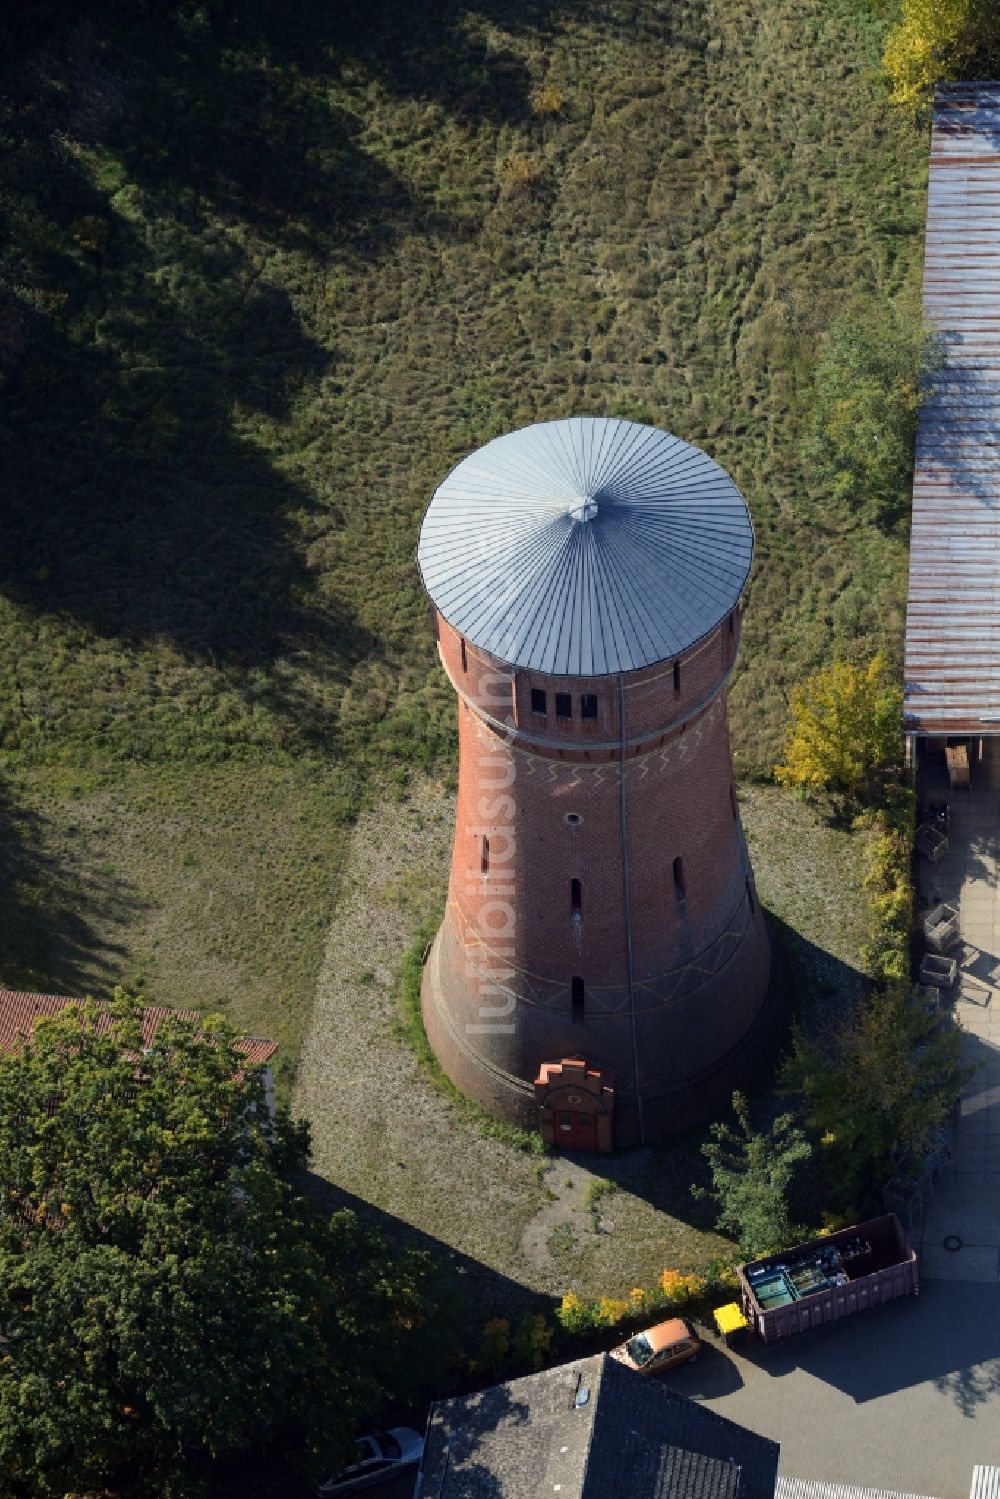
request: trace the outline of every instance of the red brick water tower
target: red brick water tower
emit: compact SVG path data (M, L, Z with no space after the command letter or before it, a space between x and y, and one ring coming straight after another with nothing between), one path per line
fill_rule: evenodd
M773 1042L765 1009L770 967L768 941L740 823L726 717L726 692L739 641L739 600L751 565L753 538L746 504L726 473L701 450L655 428L609 418L573 418L529 427L496 439L462 461L436 491L422 523L417 560L432 604L441 660L458 697L460 774L447 911L424 968L423 1013L430 1045L457 1086L507 1121L537 1128L564 1148L604 1149L655 1140L707 1116L752 1075Z

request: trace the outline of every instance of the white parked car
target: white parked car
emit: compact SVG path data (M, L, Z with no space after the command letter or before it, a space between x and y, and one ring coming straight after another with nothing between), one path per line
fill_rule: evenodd
M345 1495L382 1483L419 1464L423 1454L424 1442L422 1435L411 1428L392 1428L357 1439L357 1459L336 1476L321 1483L317 1490L318 1499L332 1499L332 1496Z

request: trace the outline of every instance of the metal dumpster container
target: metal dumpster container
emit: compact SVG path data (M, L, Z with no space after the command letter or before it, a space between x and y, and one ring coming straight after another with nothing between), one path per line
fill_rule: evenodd
M742 1310L755 1334L766 1343L834 1321L920 1290L916 1256L894 1212L793 1247L775 1255L742 1264L737 1268Z

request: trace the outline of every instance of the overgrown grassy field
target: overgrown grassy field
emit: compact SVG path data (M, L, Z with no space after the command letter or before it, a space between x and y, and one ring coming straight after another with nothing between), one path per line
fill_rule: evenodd
M435 485L468 449L513 426L569 413L614 412L657 422L702 445L734 474L751 506L758 543L731 719L738 764L747 776L771 766L779 744L788 686L837 650L898 652L906 539L830 502L802 455L815 357L830 319L857 299L918 301L927 142L911 118L889 110L877 76L878 24L848 0L490 0L290 6L249 1L134 17L94 3L20 41L4 66L0 200L8 231L0 258L3 531L0 549L0 981L103 993L121 975L162 1003L225 1005L240 1026L277 1036L291 1065L307 1019L349 821L367 797L417 766L451 766L454 712L436 661L412 555L419 517Z

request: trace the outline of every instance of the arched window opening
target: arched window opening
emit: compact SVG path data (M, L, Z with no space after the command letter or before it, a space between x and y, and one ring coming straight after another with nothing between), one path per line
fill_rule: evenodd
M575 922L580 922L582 914L582 888L580 879L575 878L571 880L571 919Z
M489 870L490 846L488 837L483 835L481 841L481 871L483 875L488 874Z
M684 903L686 895L685 877L682 857L678 856L673 859L673 876L675 895L678 904Z
M571 1010L572 1022L576 1024L583 1023L585 1008L585 992L583 978L574 976L571 981Z

